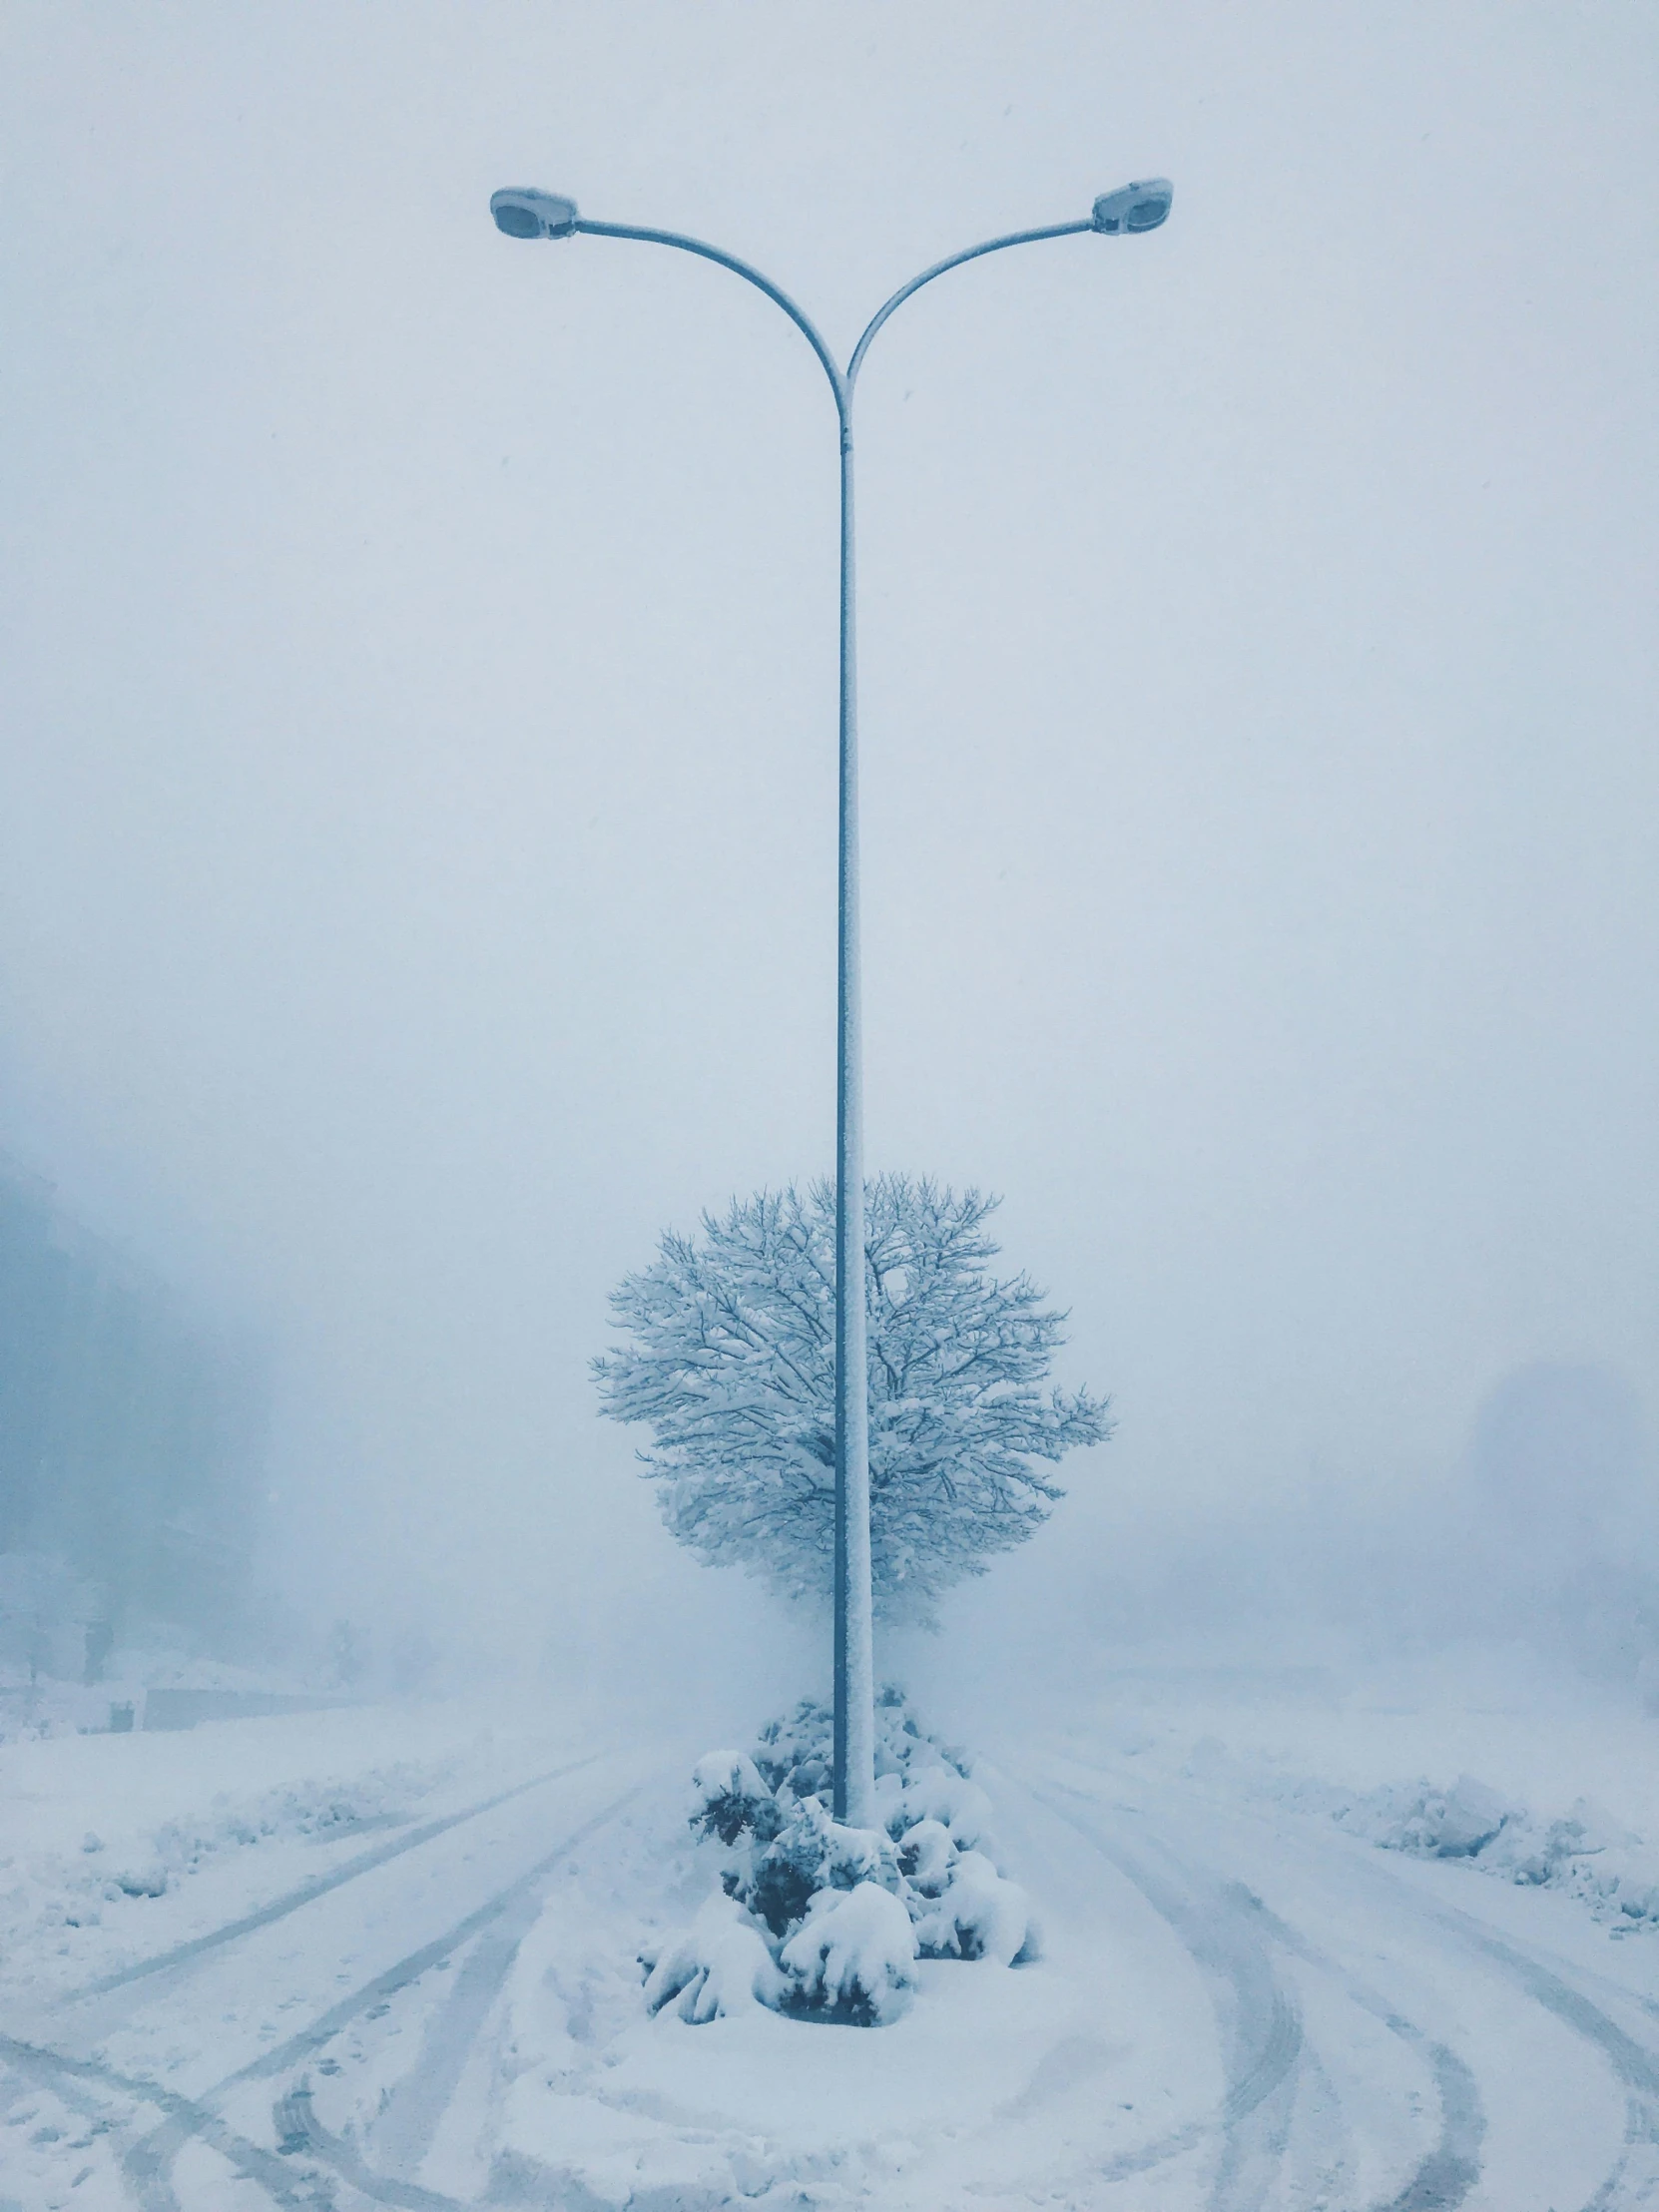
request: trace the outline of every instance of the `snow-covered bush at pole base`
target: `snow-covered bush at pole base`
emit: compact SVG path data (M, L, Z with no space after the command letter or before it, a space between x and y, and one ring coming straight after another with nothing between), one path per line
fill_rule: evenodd
M883 1827L857 1830L834 1822L829 1810L831 1718L823 1706L804 1700L792 1717L769 1724L752 1754L720 1750L701 1759L694 1770L691 1827L721 1855L721 1891L707 1901L688 1932L643 1957L646 2004L654 2013L674 2003L681 2018L697 2024L756 2005L865 2025L882 2025L900 2016L914 1994L917 1958L990 1959L1007 1966L1037 1957L1039 1938L1025 1892L998 1871L985 1833L991 1806L961 1757L918 1729L897 1690L887 1689L877 1709L876 1791Z

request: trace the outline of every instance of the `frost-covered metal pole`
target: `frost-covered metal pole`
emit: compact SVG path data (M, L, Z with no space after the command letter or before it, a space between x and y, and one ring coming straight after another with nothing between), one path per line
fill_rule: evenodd
M491 214L500 232L520 240L588 235L646 242L687 251L740 275L780 306L807 338L829 377L836 408L840 448L840 589L837 975L833 1813L855 1827L874 1825L872 1600L866 1332L858 833L852 401L857 374L872 338L900 303L933 278L960 264L1018 245L1082 233L1133 234L1158 228L1168 216L1173 194L1167 179L1136 182L1095 199L1091 218L1000 237L935 263L891 295L866 325L843 372L811 320L792 298L751 265L685 234L582 220L573 200L534 189L504 189L491 196Z
M870 1553L859 903L853 451L850 379L840 407L840 600L837 938L837 1140L836 1161L834 1637L833 1816L853 1827L874 1825L873 1591Z

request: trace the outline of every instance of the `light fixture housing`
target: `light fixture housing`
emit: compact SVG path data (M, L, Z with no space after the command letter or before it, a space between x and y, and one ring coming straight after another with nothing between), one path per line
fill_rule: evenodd
M1093 204L1092 221L1095 231L1110 235L1146 232L1161 226L1168 218L1173 198L1173 186L1168 179L1157 178L1134 182L1097 198Z
M578 210L575 202L565 197L530 188L506 188L491 194L490 211L498 229L504 234L515 239L561 238L571 236L578 227Z

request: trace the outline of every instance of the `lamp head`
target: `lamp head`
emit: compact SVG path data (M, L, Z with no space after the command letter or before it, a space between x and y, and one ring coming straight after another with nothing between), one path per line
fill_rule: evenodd
M570 199L531 188L498 190L491 196L490 211L498 229L507 236L517 239L562 238L572 235L578 226L577 205Z
M1157 178L1135 182L1099 197L1093 204L1092 221L1094 230L1108 235L1150 231L1162 225L1169 216L1174 188L1168 179Z

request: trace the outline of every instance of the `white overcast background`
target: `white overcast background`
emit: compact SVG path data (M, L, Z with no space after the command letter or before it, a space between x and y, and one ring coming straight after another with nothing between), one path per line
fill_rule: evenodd
M777 309L718 268L638 244L507 242L486 214L499 184L569 192L592 217L681 228L752 260L798 296L843 353L884 295L927 263L991 234L1084 216L1098 190L1153 173L1176 181L1172 221L1148 239L1072 238L974 264L916 298L873 348L858 395L869 1161L1001 1191L1004 1250L1072 1313L1065 1376L1113 1392L1117 1440L1077 1461L1055 1525L951 1618L983 1639L1040 1618L1148 1525L1247 1531L1293 1498L1427 1500L1454 1477L1493 1386L1540 1359L1595 1368L1659 1413L1659 760L1654 716L1659 34L1645 5L73 5L11 0L0 37L4 625L0 762L0 1140L213 1314L265 1339L276 1386L265 1553L272 1578L325 1613L425 1610L487 1637L652 1621L671 1660L722 1613L758 1632L763 1603L678 1558L585 1377L615 1280L730 1194L827 1171L832 1159L836 438L823 372Z

